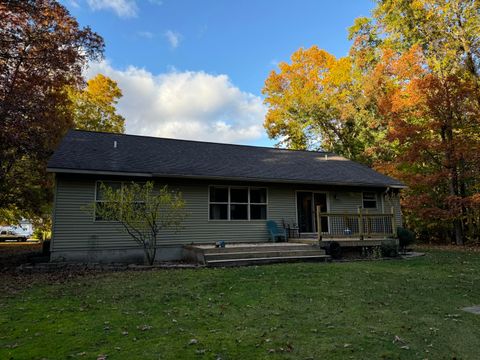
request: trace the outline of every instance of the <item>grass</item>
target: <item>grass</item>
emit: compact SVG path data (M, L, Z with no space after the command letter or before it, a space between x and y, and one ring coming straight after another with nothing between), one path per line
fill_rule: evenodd
M425 257L401 261L378 261L323 264L319 263L291 264L223 269L174 270L112 273L72 278L61 283L50 284L42 280L23 291L0 295L0 359L95 359L100 355L108 355L108 359L378 359L478 359L480 316L460 311L462 307L480 304L480 253L445 251L429 251Z

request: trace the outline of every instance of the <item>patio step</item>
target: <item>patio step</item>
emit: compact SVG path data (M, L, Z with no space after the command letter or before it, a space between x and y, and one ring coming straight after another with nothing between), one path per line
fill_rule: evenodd
M204 254L205 260L207 262L215 260L247 259L258 258L278 258L285 257L308 256L316 256L325 255L325 251L318 248L316 249L312 249L308 247L309 249L294 250L288 249L282 250L276 249L270 250L255 250L251 249L238 251L234 252L213 252Z
M206 262L206 265L212 267L242 266L251 265L270 264L275 263L298 262L314 261L318 262L323 261L329 261L331 256L325 255L300 255L298 256L291 256L269 257L247 258L226 259L222 260L210 260Z
M204 263L208 266L238 266L289 262L312 261L327 261L331 258L325 254L325 251L317 246L298 244L293 244L284 243L280 244L256 245L240 245L223 248L212 248L202 249Z
M199 249L205 254L220 253L234 253L238 252L263 251L287 251L304 250L319 249L318 247L314 248L311 244L298 244L280 243L282 244L260 245L244 245L246 246L238 245L228 246L224 248L213 248L215 247L206 248L196 247Z

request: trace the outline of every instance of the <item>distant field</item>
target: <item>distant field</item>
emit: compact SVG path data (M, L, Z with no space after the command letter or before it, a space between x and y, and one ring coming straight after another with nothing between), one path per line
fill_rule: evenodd
M430 250L425 257L408 260L290 264L224 269L200 269L110 273L68 278L52 284L48 277L40 275L23 291L5 291L0 294L0 359L95 359L100 355L108 355L108 359L383 359L478 359L480 316L460 311L462 307L480 304L480 253ZM3 280L14 281L15 277L8 276Z

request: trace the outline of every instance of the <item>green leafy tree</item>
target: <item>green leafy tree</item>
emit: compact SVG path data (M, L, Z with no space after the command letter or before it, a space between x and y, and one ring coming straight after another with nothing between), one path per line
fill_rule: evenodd
M118 222L120 231L126 232L138 244L143 248L145 255L145 260L149 265L153 264L156 256L157 244L161 231L170 229L178 230L186 216L184 200L181 193L171 190L166 186L156 189L153 182L147 182L143 184L132 182L115 189L102 183L100 187L102 202L91 205L95 212L95 217Z
M99 74L88 81L85 89L78 90L72 87L68 89L68 93L71 103L70 108L74 121L74 126L78 129L93 131L99 131L119 133L123 133L125 129L125 120L121 115L117 114L116 106L119 100L122 96L122 92L115 81L101 74Z

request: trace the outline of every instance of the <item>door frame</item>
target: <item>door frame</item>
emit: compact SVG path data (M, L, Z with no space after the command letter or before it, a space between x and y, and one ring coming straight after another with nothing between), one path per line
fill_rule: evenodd
M295 218L298 225L299 226L300 226L298 216L298 192L305 192L312 193L312 204L314 203L313 199L313 195L314 193L318 193L325 194L326 198L326 203L327 207L326 212L330 212L330 191L314 190L304 189L306 190L299 189L295 189ZM314 232L301 232L304 234L318 234L318 231ZM327 217L328 224L328 228L330 231L330 219L331 218ZM312 225L315 225L315 218ZM313 209L315 213L315 211L317 210ZM330 232L326 232L327 234Z

